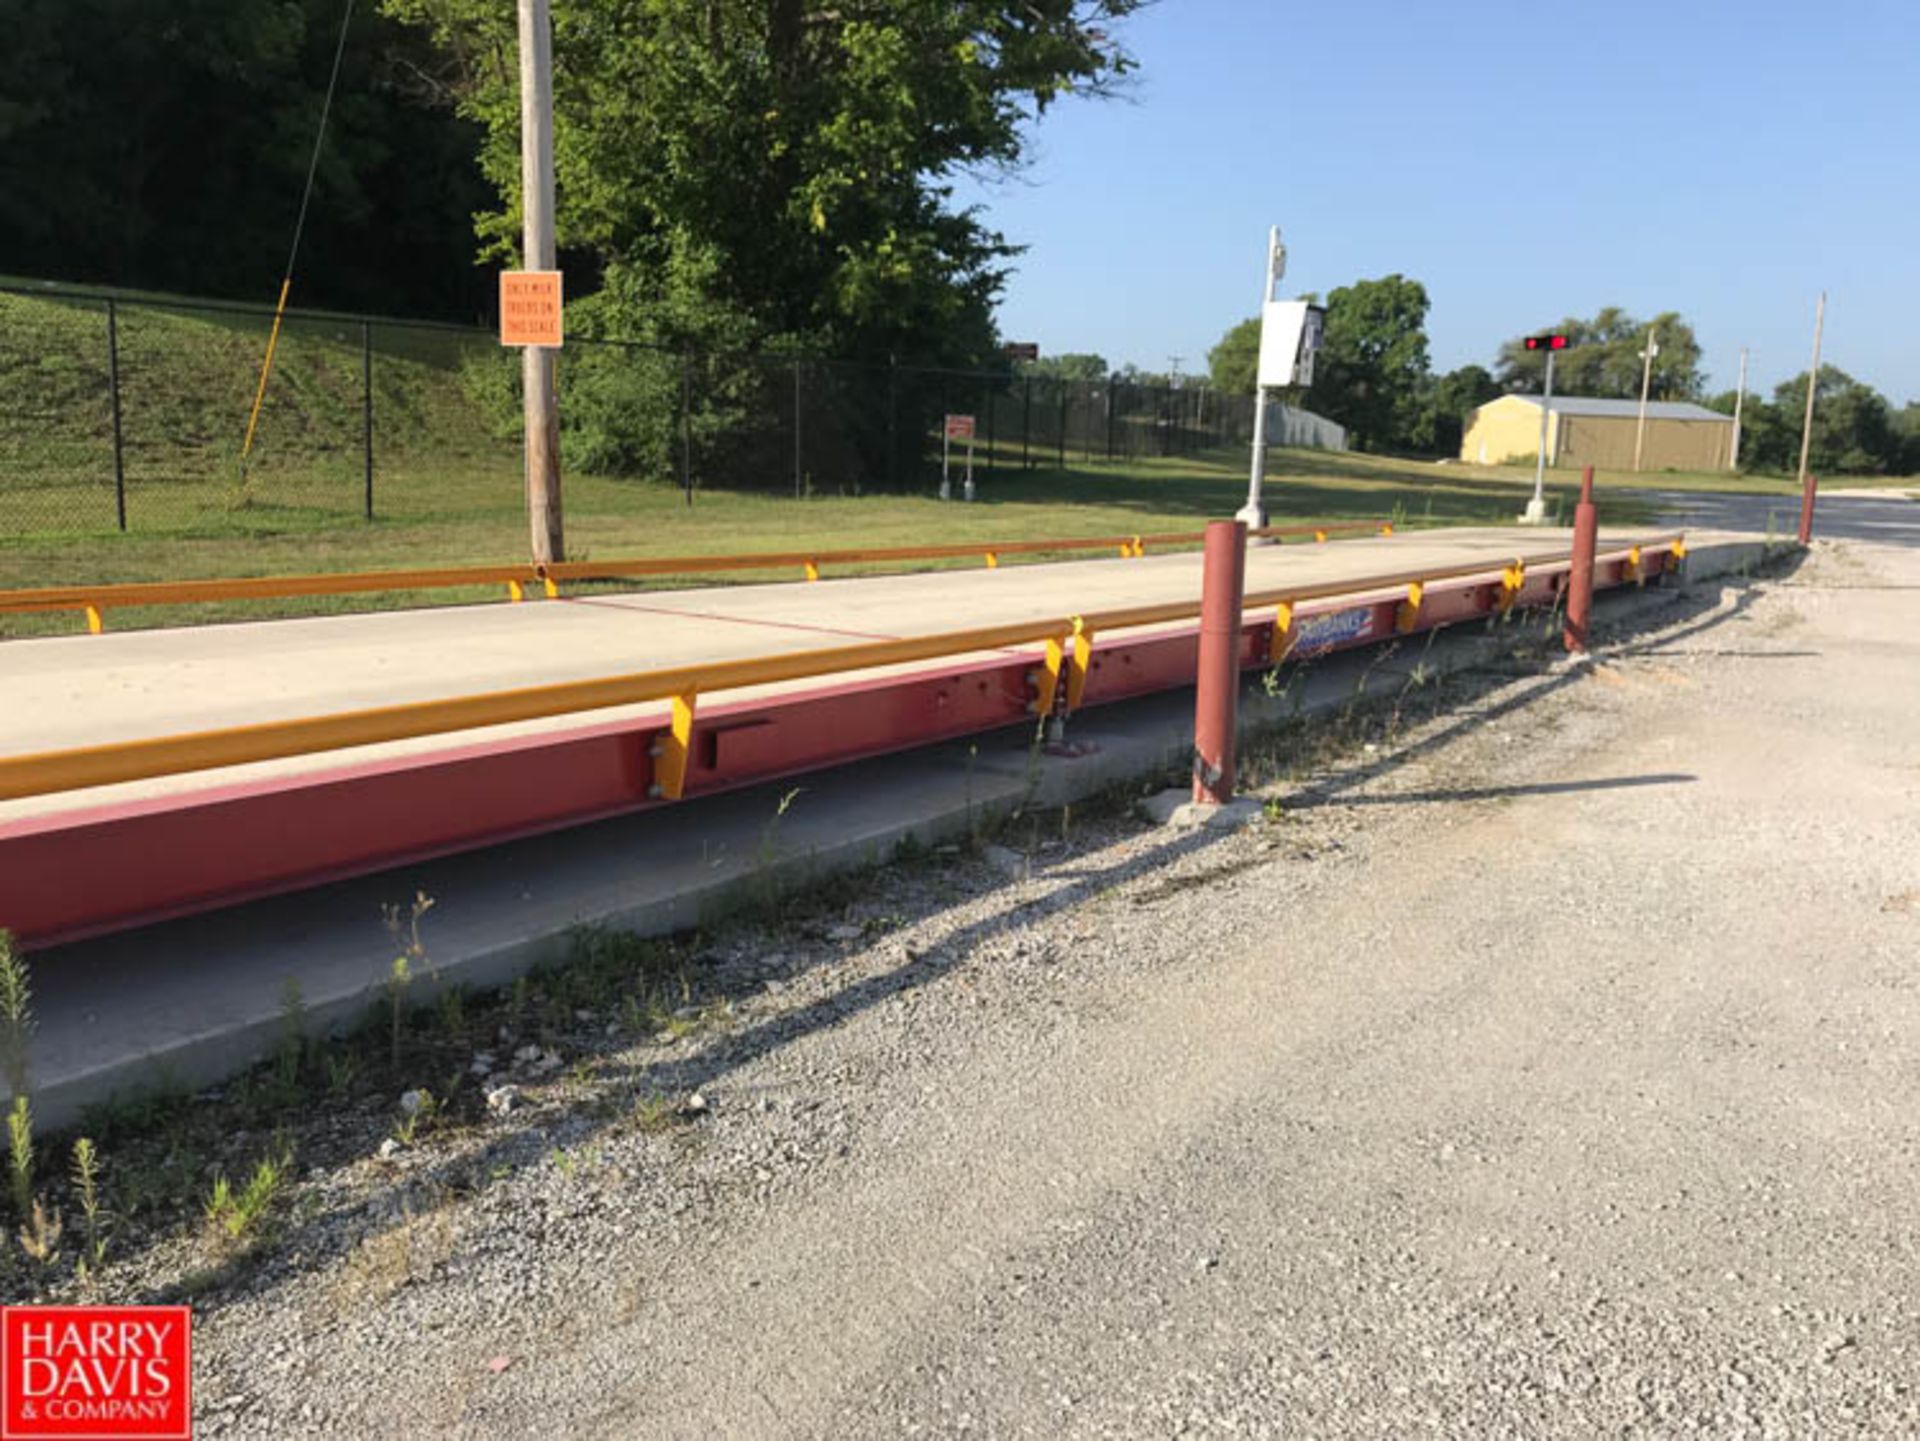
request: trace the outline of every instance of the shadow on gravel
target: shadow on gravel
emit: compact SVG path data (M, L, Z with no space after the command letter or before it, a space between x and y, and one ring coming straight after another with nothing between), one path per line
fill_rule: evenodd
M806 1005L718 1038L702 1052L645 1063L607 1066L594 1074L612 1095L561 1112L530 1111L527 1123L488 1137L477 1150L450 1156L396 1178L381 1216L357 1201L309 1213L281 1231L276 1248L251 1274L199 1278L199 1287L233 1282L242 1293L271 1283L276 1276L310 1268L341 1256L445 1197L477 1194L500 1169L538 1162L558 1146L573 1147L630 1124L636 1096L704 1091L753 1060L949 974L983 941L1088 901L1118 884L1159 873L1230 838L1231 832L1204 830L1168 833L1160 843L1117 864L1083 868L1070 862L1034 866L1032 878L1063 882L946 937L924 953L907 952L904 963ZM1425 694L1423 721L1446 710L1463 712L1450 723L1377 759L1356 760L1287 795L1288 807L1333 804L1358 785L1438 749L1465 731L1516 712L1584 677L1585 668L1569 667L1542 675L1537 658L1456 670ZM1743 584L1729 604L1721 591L1694 596L1605 628L1601 658L1672 655L1677 644L1739 619L1753 602L1752 586ZM1350 804L1439 802L1691 782L1690 774L1658 774L1561 783L1357 798ZM1161 876L1155 892L1205 884L1271 858L1264 855L1243 863L1238 857L1194 876ZM1355 705L1374 713L1404 704L1407 693L1367 695ZM191 1288L178 1284L153 1289L143 1300L176 1299ZM758 984L710 992L713 1000L745 998ZM201 1304L220 1305L227 1297L200 1295ZM1776 565L1759 572L1768 577L1793 568ZM1485 705L1479 703L1505 688L1508 693ZM1025 883L1009 876L1003 888ZM831 963L823 953L812 965Z
M1570 666L1542 674L1540 659L1508 665L1483 665L1452 672L1446 679L1450 693L1443 708L1463 712L1451 723L1376 760L1359 761L1289 793L1287 805L1302 808L1333 804L1359 785L1442 748L1467 731L1512 715L1586 677L1586 668ZM1678 599L1674 605L1608 624L1603 617L1594 654L1597 659L1637 659L1694 654L1681 643L1742 618L1754 603L1753 581L1790 574L1800 565L1801 553L1791 552L1748 575L1729 577L1718 592L1701 591ZM1478 704L1486 695L1531 676L1534 680L1487 706ZM1555 657L1560 655L1556 620L1547 643ZM1723 599L1726 589L1738 589L1730 604ZM1704 654L1742 654L1737 650L1721 649Z
M1404 805L1409 804L1467 802L1530 796L1578 793L1605 790L1694 783L1698 777L1685 773L1660 773L1645 775L1604 778L1580 781L1541 783L1505 786L1416 791L1385 795L1356 796L1341 803L1350 806Z

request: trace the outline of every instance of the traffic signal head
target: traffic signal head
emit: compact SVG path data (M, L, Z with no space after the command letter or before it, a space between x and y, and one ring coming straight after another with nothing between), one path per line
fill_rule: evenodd
M1557 351L1568 348L1569 340L1565 334L1547 334L1526 337L1524 341L1525 348L1530 351L1548 350Z

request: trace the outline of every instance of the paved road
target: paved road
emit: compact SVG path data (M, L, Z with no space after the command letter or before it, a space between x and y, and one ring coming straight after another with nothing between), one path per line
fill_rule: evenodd
M1638 493L1663 507L1674 521L1690 529L1707 528L1791 536L1797 530L1800 505L1798 497L1784 496L1650 491ZM1815 536L1892 544L1920 544L1920 504L1899 492L1855 492L1820 495L1816 505Z
M570 1164L528 1163L446 1217L447 1239L396 1292L352 1305L355 1257L279 1279L206 1319L203 1394L225 1434L733 1436L1915 1436L1920 1424L1920 549L1825 547L1795 574L1614 652L1592 671L1501 682L1419 730L1388 733L1283 785L1287 819L1224 840L1184 841L1126 826L1035 853L1032 875L969 891L964 864L876 879L858 904L883 938L851 945L797 935L728 943L741 966L779 949L780 988L741 1006L702 1083L713 1113L683 1142L540 1120Z

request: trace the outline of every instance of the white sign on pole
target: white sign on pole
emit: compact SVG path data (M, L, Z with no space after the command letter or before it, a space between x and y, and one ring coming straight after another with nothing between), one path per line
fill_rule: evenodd
M1257 383L1261 388L1280 388L1311 385L1314 357L1320 347L1325 315L1324 308L1302 301L1269 301L1263 307Z

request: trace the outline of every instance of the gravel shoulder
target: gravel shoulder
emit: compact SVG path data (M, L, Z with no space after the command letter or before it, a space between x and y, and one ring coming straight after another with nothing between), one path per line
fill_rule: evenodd
M1163 833L1125 816L1051 818L981 854L938 854L877 874L832 912L720 933L698 978L711 1026L598 1046L590 1072L527 1082L517 1110L417 1145L310 1166L299 1185L297 1243L208 1301L196 1338L203 1436L1177 1435L1914 1434L1920 1174L1920 730L1920 551L1845 545L1661 629L1616 638L1595 667L1466 677L1372 714L1350 745L1281 753L1269 819L1234 835Z

